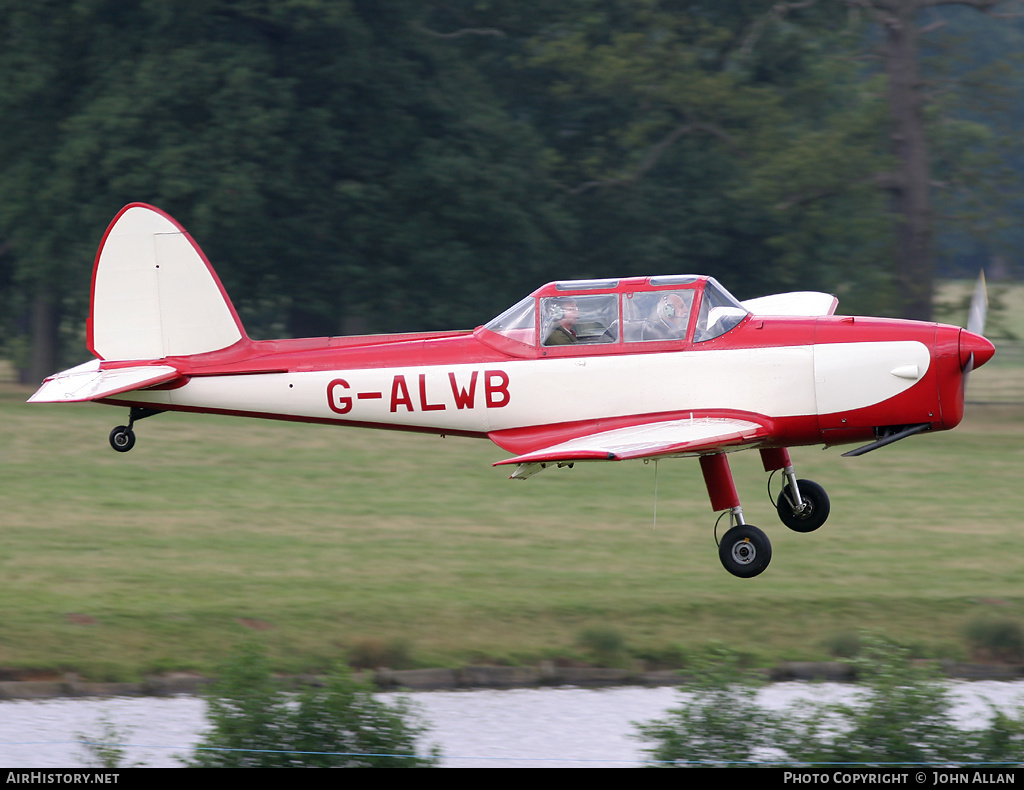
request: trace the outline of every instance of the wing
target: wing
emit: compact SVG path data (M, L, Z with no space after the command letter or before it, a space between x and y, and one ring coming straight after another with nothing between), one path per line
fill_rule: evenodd
M581 461L610 461L694 455L761 444L772 432L767 420L761 422L750 419L727 417L690 417L681 419L652 422L581 435L556 444L500 461L494 465L518 464L511 479L524 479L542 470L548 464L566 464Z
M181 375L177 368L167 365L149 365L102 369L98 359L48 377L28 402L77 402L94 400L132 390L139 389L171 381Z

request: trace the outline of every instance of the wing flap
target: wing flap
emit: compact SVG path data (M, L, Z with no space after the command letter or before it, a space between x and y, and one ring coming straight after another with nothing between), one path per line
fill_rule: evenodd
M756 445L770 435L770 425L752 420L727 417L698 417L693 418L653 422L579 436L560 443L497 462L495 465L520 464L572 463L578 461L604 461L667 457L721 451L747 445Z
M34 403L79 402L95 400L129 391L153 386L173 380L181 375L177 368L167 365L148 365L101 369L98 359L48 377L27 402Z

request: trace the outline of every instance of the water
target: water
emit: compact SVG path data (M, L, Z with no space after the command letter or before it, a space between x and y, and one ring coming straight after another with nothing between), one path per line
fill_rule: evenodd
M677 688L627 688L594 690L578 688L420 692L404 695L415 703L431 727L424 743L440 747L444 767L639 767L645 762L644 743L635 739L635 724L660 717L683 700ZM199 740L206 725L204 701L183 696L168 698L67 699L0 702L0 768L68 768L89 766L90 755L78 739L103 740L105 720L111 723L124 741L125 766L179 767ZM957 718L966 726L979 726L992 704L1007 708L1024 696L1024 682L953 683ZM836 700L851 698L856 688L839 684L778 683L761 692L762 705L776 710L801 699ZM385 702L397 695L381 694Z

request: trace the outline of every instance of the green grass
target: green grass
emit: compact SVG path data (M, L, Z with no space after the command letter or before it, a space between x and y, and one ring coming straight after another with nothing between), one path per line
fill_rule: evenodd
M170 413L139 423L137 448L125 456L109 450L105 436L128 410L90 405L27 406L28 389L0 383L0 668L76 671L92 679L123 679L166 670L208 671L240 641L254 636L266 644L279 670L320 670L338 658L390 652L421 666L587 656L587 634L613 638L626 656L685 656L720 641L763 662L827 657L825 645L861 628L883 632L927 654L966 657L965 626L985 616L1024 621L1024 542L1017 520L1024 507L1024 367L1009 341L1024 335L1024 288L995 286L991 322L999 354L970 380L972 398L1005 404L969 408L967 421L955 432L916 438L857 459L841 459L840 450L794 449L799 474L824 484L833 499L833 515L822 531L805 537L785 530L772 511L757 453L730 456L748 520L768 530L776 553L769 571L754 580L735 580L718 563L711 513L697 463L685 460L660 463L656 525L654 464L578 464L574 470L549 470L524 483L507 481L507 470L490 467L505 454L487 442ZM971 283L946 284L939 319L961 324Z
M928 654L964 657L963 625L982 613L1024 620L1024 540L1018 519L1024 510L1024 407L975 407L955 432L916 438L853 460L814 447L793 450L800 475L823 483L833 498L833 517L817 534L798 535L782 528L769 503L757 453L731 455L748 521L768 530L775 555L768 572L753 580L738 580L721 569L713 536L713 518L696 461L661 462L654 524L654 464L581 464L518 482L489 465L505 454L488 442L195 415L165 414L137 424L138 446L125 456L111 451L105 437L127 410L93 405L25 405L29 391L8 385L0 393L0 465L0 668L75 670L92 679L121 679L161 670L209 670L238 642L255 636L266 644L278 668L287 671L319 670L359 646L402 643L416 665L455 665L478 661L534 662L544 657L575 656L587 628L615 629L630 655L685 655L719 641L763 661L823 658L825 641L860 627L885 633Z

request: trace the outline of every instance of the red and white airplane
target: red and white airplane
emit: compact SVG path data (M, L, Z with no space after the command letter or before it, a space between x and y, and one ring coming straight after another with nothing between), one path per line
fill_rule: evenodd
M821 527L829 513L829 499L820 485L796 477L787 447L867 443L846 455L859 454L917 433L951 429L962 420L967 374L993 356L994 346L982 336L983 308L966 329L933 323L834 315L836 297L816 292L789 293L740 302L709 276L678 275L548 283L483 326L470 331L251 341L210 263L184 228L157 208L137 203L125 207L106 230L95 261L87 336L95 360L47 378L29 402L92 401L131 408L128 425L113 428L109 443L123 453L135 445L134 422L163 411L192 411L488 438L515 456L497 463L515 465L511 478L524 479L546 468L584 462L697 456L714 510L727 512L730 526L718 544L724 568L741 577L757 576L769 563L772 548L764 532L746 523L727 460L729 451L758 449L766 472L783 471L786 482L776 504L780 519L790 528L805 533Z

